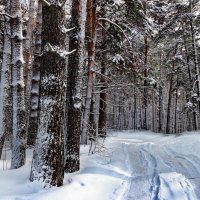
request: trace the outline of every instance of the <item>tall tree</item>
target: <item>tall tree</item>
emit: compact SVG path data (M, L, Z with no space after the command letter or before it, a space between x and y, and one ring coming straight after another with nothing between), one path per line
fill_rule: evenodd
M12 123L11 106L12 102L11 101L11 35L10 22L11 18L5 15L4 17L5 21L5 25L3 37L3 58L1 74L1 85L0 106L0 130L1 128L0 137L0 159L1 157L2 151L5 139L8 134L11 134L12 130ZM7 1L6 9L5 10L6 14L10 15L10 1Z
M84 112L83 119L83 125L81 137L81 143L83 144L87 144L87 135L89 122L90 110L92 98L93 89L95 73L94 74L95 66L95 57L96 37L96 5L95 0L87 0L87 29L88 49L88 60L87 79L88 77L87 84L87 88L86 95Z
M36 180L41 181L44 185L44 187L59 186L63 185L64 171L64 105L65 81L64 81L66 66L65 52L66 48L65 41L67 35L63 32L65 20L65 15L64 8L59 5L59 1L51 1L51 5L43 4L42 12L43 14L42 21L42 49L43 53L40 59L40 65L41 69L39 109L38 129L36 142L33 157L30 180L32 181Z
M31 79L33 74L32 65L34 58L34 54L40 54L38 52L34 51L33 44L34 43L33 38L36 38L38 34L36 29L36 23L38 27L38 20L36 21L37 15L37 10L39 13L38 7L38 3L41 4L41 2L37 0L30 0L29 3L29 11L28 16L29 14L27 25L27 30L25 44L25 55L24 74L25 90L25 94L26 114L26 127L27 131L29 130L30 108L31 107L30 100L32 99L31 96L31 85L32 81ZM30 137L31 135L28 131L28 143L29 145L34 143L34 141L30 141ZM35 44L35 48L37 48L38 44ZM39 34L41 34L41 30L40 32ZM35 35L33 33L34 31Z
M11 23L11 27L12 49L12 55L11 59L12 67L12 83L13 89L12 94L13 94L12 98L13 108L13 130L12 141L13 139L12 146L12 153L11 168L18 168L25 164L26 142L26 131L25 108L24 83L23 68L23 46L22 23L22 9L20 0L10 0L11 4L11 17L12 15Z
M41 46L41 42L42 22L42 1L38 1L38 8L36 22L35 33L34 50L33 48L34 59L32 65L31 72L32 70L31 77L32 75L31 85L30 104L30 111L28 127L28 139L27 141L28 145L34 145L35 143L37 133L38 123L38 114L39 94L40 74L40 62Z
M67 124L66 142L65 140L66 145L65 172L74 172L79 170L80 160L80 137L82 110L82 81L84 61L84 48L85 32L86 12L86 8L87 0L72 0L71 23L71 27L74 27L70 35L69 40L69 51L76 51L69 56L68 65L67 89L67 121L66 126Z

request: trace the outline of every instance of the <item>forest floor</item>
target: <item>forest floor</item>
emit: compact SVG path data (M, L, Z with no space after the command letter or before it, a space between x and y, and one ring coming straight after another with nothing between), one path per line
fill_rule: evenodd
M112 132L103 146L101 142L97 144L96 153L88 156L89 146L81 146L81 171L71 174L65 174L64 185L59 188L43 189L41 184L37 182L30 183L29 180L32 153L32 149L27 150L27 161L25 166L16 170L9 170L10 162L10 149L4 150L3 160L0 160L0 200L93 200L184 200L200 200L200 135L197 133L189 133L178 136L173 135L169 136L149 132L127 131L122 131L118 132Z

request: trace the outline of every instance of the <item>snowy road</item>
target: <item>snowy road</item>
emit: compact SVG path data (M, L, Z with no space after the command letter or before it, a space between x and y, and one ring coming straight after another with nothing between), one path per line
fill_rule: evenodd
M151 134L150 135L139 133L133 134L130 140L130 133L127 137L113 139L117 142L122 142L129 171L131 175L128 179L128 187L124 193L123 199L126 200L200 200L200 164L199 135L188 136L188 135L178 137L172 136L167 136Z
M35 182L31 183L29 180L31 165L32 153L32 149L27 149L27 156L26 165L19 169L13 170L9 170L10 165L11 151L4 151L5 160L0 160L0 200L92 200L183 200L200 200L200 133L190 133L180 136L166 136L149 132L123 131L118 132L114 132L106 140L104 151L88 156L89 146L81 146L81 167L80 171L73 174L65 174L64 183L63 187L48 189L44 189L41 183Z

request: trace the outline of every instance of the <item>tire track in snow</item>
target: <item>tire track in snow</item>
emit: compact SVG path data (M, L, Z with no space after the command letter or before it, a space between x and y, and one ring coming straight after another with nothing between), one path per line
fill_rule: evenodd
M150 153L150 149L151 145L150 144L145 147L147 147L149 151L147 151L144 147L143 145L142 149L144 153L145 152L147 159L148 165L148 169L152 169L151 170L148 174L149 174L152 176L149 178L151 187L150 186L150 191L152 196L151 199L153 200L157 200L158 198L159 189L160 185L160 182L157 170L157 162L156 157L152 154Z
M200 184L200 168L199 170L200 162L200 158L194 155L187 155L179 153L169 148L167 148L168 150L168 154L172 154L170 155L174 157L174 161L175 159L179 165L180 166L175 165L171 167L175 170L174 171L178 172L182 174L193 183L196 187L195 189L194 189L197 196L200 197L200 190L199 192Z
M159 180L158 175L156 170L157 166L157 161L153 155L146 150L150 145L149 143L145 143L145 144L138 146L134 148L133 147L129 145L129 152L127 149L127 152L131 158L129 159L130 161L132 157L133 162L131 167L133 172L133 177L131 178L131 182L128 194L126 194L124 199L129 200L157 200L157 196L159 191Z
M183 147L182 146L178 147L180 141L179 139L177 143L175 137L164 137L161 135L160 139L156 136L156 140L146 137L136 135L136 139L140 142L133 142L134 138L130 142L126 138L127 142L121 141L121 143L125 143L124 146L126 158L126 162L130 172L131 177L126 180L127 187L124 191L123 200L164 200L161 195L161 191L164 190L172 194L169 196L175 196L172 198L165 198L165 200L200 200L200 191L197 190L200 188L200 158L191 151L192 155L187 155L181 154L182 152L186 153L188 151L182 151ZM171 177L174 183L179 189L180 194L184 196L184 199L179 198L175 195L177 195L177 189L173 187L173 182L169 182ZM179 178L174 178L173 176L175 172ZM196 192L197 198L195 195Z

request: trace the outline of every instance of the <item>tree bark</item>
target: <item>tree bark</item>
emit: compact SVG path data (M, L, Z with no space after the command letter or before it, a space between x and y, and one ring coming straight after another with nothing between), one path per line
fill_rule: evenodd
M5 23L3 48L3 57L1 75L1 83L0 87L1 91L0 100L0 130L1 128L0 137L0 159L1 157L4 143L6 136L7 136L12 133L12 110L11 89L11 35L10 22L10 18L6 17L5 18ZM8 1L6 11L9 15L10 13L10 1Z
M81 143L83 144L87 144L87 136L89 120L90 113L90 109L92 98L92 94L94 82L95 74L94 75L95 61L95 57L96 37L96 9L95 0L87 0L87 27L88 47L88 73L87 88L85 104L83 120L83 124L81 138Z
M30 110L31 90L32 76L32 63L34 58L33 51L33 47L32 49L33 43L33 30L37 31L36 30L35 28L36 24L36 19L37 17L36 12L39 11L38 8L38 3L40 4L42 3L37 0L30 0L29 3L29 18L27 26L27 34L25 44L25 58L24 73L25 91L25 97L26 115L26 126L28 137L28 144L33 144L33 142L30 142L30 135L28 131L29 129Z
M67 121L66 123L67 127L67 131L65 144L66 144L65 148L66 153L65 164L65 172L71 173L79 170L80 166L80 133L82 113L82 81L84 61L84 50L85 30L86 12L86 8L87 0L72 0L72 10L71 27L75 27L72 32L69 39L69 51L77 50L69 56L68 65L67 91L66 98L67 96Z
M36 22L35 35L35 45L33 53L34 54L34 58L32 66L32 72L31 77L32 75L31 86L30 105L30 112L28 128L28 139L27 144L30 145L34 145L36 140L38 124L38 112L39 96L39 92L40 72L40 63L41 45L42 40L41 42L42 23L42 1L39 0L38 5L38 9Z
M49 6L43 4L42 12L43 14L42 45L43 54L40 59L41 73L40 88L39 111L38 129L36 142L33 157L30 180L32 181L37 180L43 183L45 187L59 186L63 185L64 171L64 109L65 79L64 81L66 66L66 59L63 55L66 47L65 42L66 34L62 32L65 21L65 13L63 8L57 5L57 1Z
M147 102L147 97L148 99L147 91L148 91L146 87L147 87L147 83L148 71L147 67L148 57L147 59L148 55L148 43L147 36L144 36L144 68L145 66L144 73L144 98L143 100L144 112L143 127L141 127L145 130L147 130L147 105L148 107Z
M103 85L103 87L101 87L100 99L99 106L99 112L98 129L98 133L100 137L106 137L107 129L107 94L106 90L107 86L106 85L106 81L104 77L105 76L102 76L101 81L101 82ZM106 75L106 68L104 60L103 62L102 60L101 73L103 75Z
M160 60L159 75L159 84L158 88L159 92L158 90L159 94L159 101L158 99L159 103L158 101L159 107L159 112L158 116L159 114L158 127L158 131L160 134L163 130L163 125L162 127L163 121L163 89L161 85L162 73L162 62L161 64L162 60L162 53L160 56Z
M172 90L173 84L172 86L173 82L173 76L171 73L170 81L169 85L170 84L169 88L168 99L167 111L167 115L166 130L166 134L170 134L170 129L171 115L171 111L172 97Z
M22 17L21 0L10 0L11 4L11 15L13 16L11 20L11 24L12 46L12 55L11 59L12 65L12 75L13 95L12 99L13 105L13 124L12 151L11 168L14 169L21 167L25 164L26 150L26 130L25 107L24 85L23 66L23 47L22 24Z

